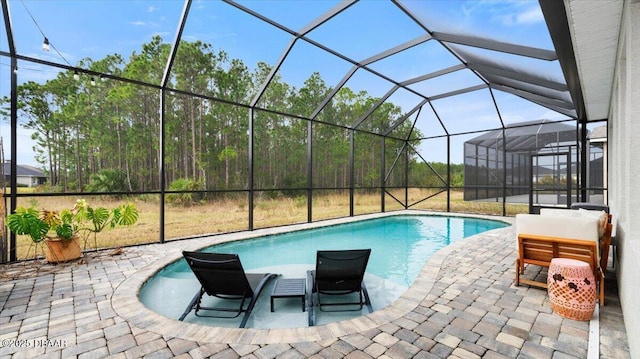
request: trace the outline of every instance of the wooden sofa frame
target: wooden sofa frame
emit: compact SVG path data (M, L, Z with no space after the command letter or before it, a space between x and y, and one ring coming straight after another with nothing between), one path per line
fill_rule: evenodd
M525 264L531 264L545 267L549 267L553 258L566 258L580 260L588 263L592 269L598 285L599 291L598 295L600 306L604 305L604 276L607 265L609 249L611 242L611 234L612 226L610 222L611 217L609 215L609 222L604 224L605 228L603 235L599 242L594 241L559 237L546 236L522 233L518 234L518 257L516 260L516 272L515 279L516 285L524 284L547 288L547 283L528 279L520 276L524 273L524 268ZM598 260L598 253L602 255ZM600 249L597 248L599 243Z

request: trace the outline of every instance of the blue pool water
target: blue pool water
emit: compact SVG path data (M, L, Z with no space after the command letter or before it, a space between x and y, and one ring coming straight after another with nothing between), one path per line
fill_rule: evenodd
M239 254L243 266L247 272L268 272L281 274L281 278L304 278L307 270L315 266L316 250L371 248L371 255L367 268L365 280L374 309L381 309L395 300L409 287L433 253L459 240L485 231L509 226L503 222L473 218L459 217L406 215L387 217L227 243L209 247L205 251ZM161 270L142 287L139 296L141 301L149 308L165 316L178 318L194 294L199 288L199 284L184 260L179 260ZM274 280L270 285L264 289L246 327L261 328L296 327L307 326L305 313L301 313L299 300L278 299L276 313L269 313L269 297ZM190 314L184 321L216 326L237 326L239 320L208 318L200 318ZM352 317L362 313L343 312L330 315L324 313L315 319L320 324Z

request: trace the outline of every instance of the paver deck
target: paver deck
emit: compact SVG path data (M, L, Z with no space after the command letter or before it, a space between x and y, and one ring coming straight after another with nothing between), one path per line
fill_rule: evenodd
M86 254L82 261L61 265L37 265L32 262L0 265L0 357L27 358L99 358L103 357L126 358L240 358L380 358L584 358L595 353L589 349L590 323L565 319L553 313L545 290L524 286L514 287L515 253L513 228L509 227L480 234L454 244L436 253L428 262L410 289L391 305L361 318L310 328L284 329L237 329L204 327L163 317L148 310L137 299L137 290L147 278L163 266L179 257L182 250L196 249L219 242L281 231L287 228L273 229L126 248L121 256L109 256L107 251ZM599 308L599 358L629 358L628 345L613 272L607 272L606 306ZM545 275L545 271L533 272L529 270L526 276ZM318 224L292 226L300 229Z

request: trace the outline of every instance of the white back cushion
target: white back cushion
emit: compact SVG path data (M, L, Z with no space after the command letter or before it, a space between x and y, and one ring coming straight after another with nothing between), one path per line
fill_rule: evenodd
M578 212L583 216L597 219L598 221L599 229L599 233L600 237L602 237L604 233L604 228L605 224L608 220L608 215L605 211L591 210L579 209Z
M518 214L516 217L516 236L521 233L550 236L574 239L590 240L597 241L599 238L598 225L598 219L580 216L559 216L545 215L523 214Z
M540 215L544 216L567 217L576 217L595 218L598 222L598 233L600 238L604 233L604 223L608 220L608 216L605 211L597 210L590 210L582 209L574 210L570 209L548 208L540 208Z
M582 215L578 212L580 211L570 209L552 208L540 208L540 215L545 216L551 216L572 217L579 217Z

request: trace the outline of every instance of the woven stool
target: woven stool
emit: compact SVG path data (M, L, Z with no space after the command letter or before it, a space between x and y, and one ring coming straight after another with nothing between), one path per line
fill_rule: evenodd
M588 263L578 260L563 258L553 258L549 267L547 280L549 297L553 311L565 318L583 321L590 320L593 314L596 303L596 284L593 272Z

